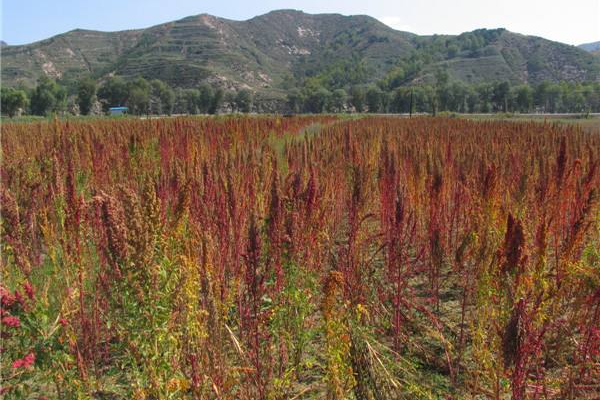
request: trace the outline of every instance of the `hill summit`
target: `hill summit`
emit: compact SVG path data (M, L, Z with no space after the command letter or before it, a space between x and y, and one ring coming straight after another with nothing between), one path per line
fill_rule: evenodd
M472 83L487 81L508 81L512 83L538 83L542 81L596 81L600 79L600 59L581 48L531 36L525 36L502 29L482 29L457 35L421 36L392 29L376 19L365 15L309 14L295 10L278 10L243 21L236 21L205 14L193 16L143 29L114 32L105 32L77 29L32 44L2 47L2 84L8 86L22 85L31 87L41 75L63 80L71 80L90 75L97 79L118 74L127 78L138 76L161 79L175 87L193 87L204 81L223 88L237 90L245 88L270 96L279 97L299 80L342 66L342 71L352 71L359 65L368 81L380 79L401 65L407 73L403 74L402 85L432 81L437 70L443 68L451 79Z

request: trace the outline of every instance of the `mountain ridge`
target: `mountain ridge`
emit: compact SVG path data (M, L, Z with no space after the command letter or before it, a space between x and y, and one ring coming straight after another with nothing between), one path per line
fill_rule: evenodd
M74 80L89 74L100 80L113 75L120 75L129 78L137 76L161 79L176 87L193 87L204 81L230 90L249 89L270 96L281 97L287 88L308 76L314 76L341 63L361 63L369 80L381 79L399 66L413 61L418 67L418 72L405 78L403 85L432 81L436 71L442 68L448 71L450 78L470 83L505 80L515 83L536 83L546 80L596 81L600 79L600 59L580 48L532 36L525 36L502 29L482 29L457 35L436 35L420 36L409 32L399 31L368 15L312 14L290 9L273 11L242 21L232 20L203 13L145 28L110 32L82 29L75 29L28 45L2 46L2 83L7 86L33 86L38 78L44 75L63 80Z
M582 49L587 51L592 52L600 50L600 41L598 41L594 42L586 43L578 45L578 47Z
M578 47L584 50L589 52L594 55L600 57L600 41L595 41L597 42L592 42L579 45Z

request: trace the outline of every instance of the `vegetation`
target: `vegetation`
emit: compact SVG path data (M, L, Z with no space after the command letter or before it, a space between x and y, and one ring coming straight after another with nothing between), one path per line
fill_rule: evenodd
M594 399L600 379L600 208L598 203L600 134L565 125L421 117L413 118L372 117L340 119L333 116L269 117L61 120L26 123L2 122L1 263L2 394L4 398L109 399L508 399Z
M293 88L288 91L286 103L281 106L282 111L297 113L329 113L352 112L389 113L436 113L442 111L465 113L490 113L494 112L529 113L535 112L552 113L581 113L600 112L600 83L552 83L545 81L535 86L524 84L512 86L507 82L484 83L476 85L469 85L450 79L445 71L438 70L435 84L395 87L387 77L373 85L329 86L320 86L319 80L308 79L302 89ZM131 113L139 115L150 114L158 115L185 114L214 114L220 111L235 111L245 113L260 110L260 105L251 89L242 89L236 92L226 92L203 81L197 88L185 89L174 89L158 79L150 81L140 77L128 82L120 77L111 77L97 88L96 82L89 78L73 82L77 107L73 110L67 108L69 89L50 79L42 79L34 90L30 92L31 100L25 90L4 89L1 102L3 113L12 117L18 112L40 115L69 112L87 115L93 110L107 112L109 107L128 106Z
M49 78L41 78L38 83L37 87L31 93L30 103L31 113L34 115L48 115L48 114L61 112L66 109L67 99L67 92L65 88L58 84L53 80Z
M247 89L243 89L238 91L235 98L235 105L236 109L242 112L247 113L251 111L252 105L252 92Z
M12 118L21 110L26 108L28 105L28 100L27 95L25 91L11 88L6 88L2 87L0 95L0 108L2 112Z
M332 93L339 88L348 92L354 85L378 85L382 91L391 92L401 86L435 85L438 69L447 71L449 81L472 86L486 83L508 81L512 87L523 83L534 87L545 81L555 84L561 81L575 83L599 81L600 75L600 59L582 49L536 37L521 35L502 29L480 29L458 35L440 35L422 36L394 30L371 17L330 14L311 15L292 10L279 10L244 21L232 21L208 15L192 16L145 29L108 32L76 30L28 45L3 47L1 78L4 86L33 88L40 77L49 77L59 80L66 86L89 75L99 83L118 75L129 82L141 77L149 81L159 79L175 89L196 89L206 81L215 87L238 92L244 88L254 93L254 102L270 112L281 111L289 89L317 88L322 87ZM385 80L382 87L376 82Z
M395 88L386 87L383 80L375 85L349 87L350 94L347 98L344 89L333 89L333 93L341 90L343 94L335 101L330 91L322 87L307 87L300 91L291 91L287 97L288 109L297 112L333 112L346 111L388 113L408 113L412 112L431 113L446 111L465 113L515 112L522 113L542 112L547 113L577 113L600 112L600 84L596 83L575 84L566 82L556 84L545 82L532 87L526 84L512 86L507 82L485 83L474 85L467 85L458 81L439 80L435 85L402 86Z
M96 97L97 86L95 81L89 78L83 80L79 82L77 95L78 99L79 111L82 115L88 115L91 111L95 101Z

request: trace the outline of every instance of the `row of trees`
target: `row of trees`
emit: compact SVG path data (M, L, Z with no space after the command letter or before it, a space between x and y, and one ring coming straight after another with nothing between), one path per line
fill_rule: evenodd
M141 77L128 81L120 77L111 77L99 85L92 78L84 78L70 87L66 87L47 77L42 77L34 89L1 88L2 113L12 117L20 112L36 115L45 115L68 112L81 115L98 114L116 106L127 106L130 113L139 115L148 114L162 115L176 113L196 114L201 113L215 114L226 104L230 111L251 112L255 96L250 90L242 89L236 92L227 92L220 88L215 88L204 82L198 88L174 89L164 82L157 79L149 81Z
M438 72L434 83L415 86L398 85L390 76L371 85L359 84L348 85L343 88L333 88L317 79L306 80L302 88L288 88L286 109L295 113L351 112L396 113L425 112L434 114L439 111L468 113L513 112L581 113L588 112L600 112L600 83L543 82L537 85L520 84L512 85L508 82L485 83L470 85L460 81L450 81L446 73ZM254 94L246 88L233 93L202 82L197 88L174 89L164 82L157 79L148 81L142 77L127 81L120 77L111 77L99 85L91 77L80 80L70 89L49 78L41 78L34 89L2 88L1 97L2 113L12 117L19 112L41 115L65 112L85 115L106 112L112 106L127 106L132 114L213 114L223 109L230 111L249 112L254 109Z
M422 112L435 113L439 111L446 111L466 113L515 112L527 113L531 112L564 113L600 112L600 83L543 82L537 85L520 84L512 86L508 81L470 85L460 81L451 81L439 75L436 83L416 86L401 86L390 89L380 83L369 85L353 85L346 89L341 88L330 90L322 86L308 85L301 89L291 89L287 97L288 108L293 112L310 112L315 113L348 111L382 113L399 113Z
M36 115L42 115L52 113L59 112L65 109L67 102L67 90L52 80L47 78L39 79L38 84L36 88L28 92L22 89L6 88L1 88L1 106L2 112L12 117L20 111L25 110L29 108L30 113Z

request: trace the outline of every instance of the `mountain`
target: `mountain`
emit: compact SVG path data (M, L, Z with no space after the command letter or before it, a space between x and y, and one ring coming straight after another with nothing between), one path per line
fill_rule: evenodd
M115 74L129 78L136 76L161 79L176 87L193 87L203 80L228 89L250 88L268 97L281 98L287 89L305 78L341 67L346 74L360 67L369 82L380 79L401 66L411 72L404 74L403 84L431 81L440 68L445 69L451 78L469 82L508 80L514 83L521 82L535 83L545 80L558 81L562 80L581 81L600 79L600 59L577 47L499 29L468 32L457 36L447 35L422 36L394 30L374 18L362 15L318 14L313 15L294 10L279 10L244 21L235 21L204 14L193 16L143 29L114 32L103 32L78 29L30 44L2 47L2 83L8 86L21 85L32 86L38 77L44 75L70 81L89 74L99 79Z
M593 54L597 56L600 56L600 40L596 42L588 43L579 45L578 47Z
M522 35L502 29L494 30L479 30L462 34L458 36L449 38L447 44L457 40L459 43L468 42L469 36L484 37L484 46L474 50L468 49L460 52L454 57L449 56L433 65L430 69L442 66L447 69L450 77L467 82L473 82L507 80L513 83L538 83L546 80L555 82L564 80L569 81L595 81L600 79L600 60L574 46L548 40L539 37Z
M411 39L414 35L397 32L372 18L364 16L346 17L339 15L309 15L295 10L277 11L245 21L233 21L204 14L190 17L141 30L108 33L94 31L76 30L38 42L21 46L9 46L2 51L2 80L7 86L22 82L28 86L33 85L38 77L44 74L55 78L76 77L91 73L97 77L114 74L130 77L138 75L165 80L175 86L193 86L204 79L230 89L244 87L263 89L280 87L300 61L311 63L316 59L322 64L327 60L340 59L354 54L367 59L368 64L381 76L392 59L408 55L413 48Z
M143 31L101 32L78 29L27 45L7 46L2 49L2 83L9 86L20 83L30 86L34 84L37 78L43 75L58 79L71 75L74 79L82 75L90 73L101 75L110 71L120 57L132 48L139 40L142 35Z
M600 50L600 41L596 41L598 42L594 42L582 44L578 46L580 48L586 51L591 52L597 51Z

